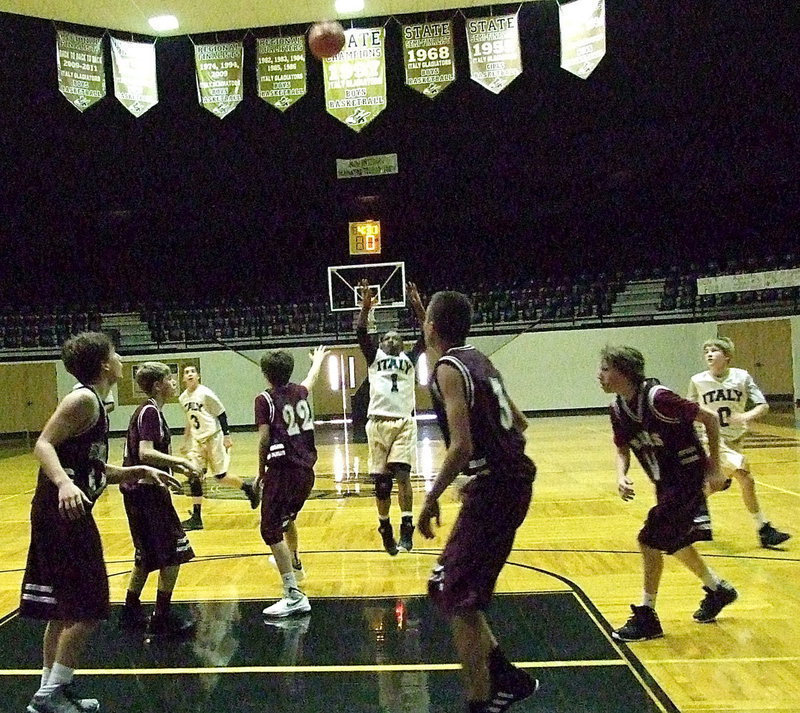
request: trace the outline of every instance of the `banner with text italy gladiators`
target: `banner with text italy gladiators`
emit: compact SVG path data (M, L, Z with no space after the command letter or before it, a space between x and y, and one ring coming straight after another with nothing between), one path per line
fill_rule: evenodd
M566 4L559 5L559 19L561 46L561 67L585 80L596 67L606 52L605 0L574 0Z
M323 60L326 111L354 130L359 131L370 122L387 106L384 41L386 32L382 28L351 29L345 31L345 43L343 49L336 56Z
M506 88L522 71L522 67L518 27L516 14L466 19L466 30L469 53L470 74L472 79L485 88L496 94Z
M155 45L151 43L144 43L121 40L111 37L112 63L115 97L137 118L158 103L158 94L156 72Z
M406 84L415 90L422 93L430 98L434 98L454 80L456 75L454 59L452 25L452 21L442 21L402 26L403 46Z
M296 36L261 38L257 39L257 84L259 97L282 112L306 94L306 67L305 36Z
M79 35L64 31L57 31L57 61L59 90L81 113L106 95L105 71L103 57L102 38Z
M196 78L198 97L201 106L220 118L227 116L243 100L243 44L239 42L199 44L194 45Z

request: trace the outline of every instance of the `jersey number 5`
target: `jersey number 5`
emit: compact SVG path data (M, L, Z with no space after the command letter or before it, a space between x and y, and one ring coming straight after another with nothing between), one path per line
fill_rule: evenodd
M284 405L282 412L283 418L286 426L288 436L296 436L302 431L306 431L313 430L314 426L311 409L306 400L303 399L297 402L294 408L289 404Z

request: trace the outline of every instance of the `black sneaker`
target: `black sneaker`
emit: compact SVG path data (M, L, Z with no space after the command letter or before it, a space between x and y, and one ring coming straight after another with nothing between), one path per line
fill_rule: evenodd
M722 609L736 600L738 596L738 592L728 583L722 580L715 591L706 586L702 587L706 594L697 611L693 614L693 618L698 622L703 623L713 622Z
M767 548L776 547L790 539L791 535L787 533L781 532L774 528L768 521L758 531L761 547Z
M492 690L491 696L486 707L486 711L499 712L507 710L514 703L526 699L535 693L538 689L540 684L538 679L532 677L526 672L510 663L497 647L490 653L489 662L489 668Z
M402 522L400 528L400 536L399 541L397 544L399 552L410 552L413 547L413 543L412 539L415 528L411 523Z
M119 614L118 625L121 630L126 631L143 631L147 628L148 620L146 615L140 605L124 605L121 609Z
M382 538L384 548L389 555L394 556L398 553L397 544L393 535L393 529L390 522L380 524L378 530Z
M657 614L651 607L631 605L632 615L624 626L612 632L612 637L617 640L629 642L641 641L663 637L663 631Z
M260 493L258 489L251 483L246 482L242 484L242 489L250 502L251 509L256 509L260 502Z
M185 531L200 530L204 529L203 523L201 517L196 515L192 513L188 519L181 522L181 525Z
M154 613L150 621L148 629L148 633L153 636L164 636L177 637L189 635L194 631L196 625L193 619L179 615L174 610L170 609L169 613L164 616L160 616Z

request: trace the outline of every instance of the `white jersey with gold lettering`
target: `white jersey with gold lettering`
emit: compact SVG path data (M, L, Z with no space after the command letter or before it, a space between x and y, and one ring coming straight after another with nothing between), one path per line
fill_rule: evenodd
M179 401L184 411L190 434L195 440L202 441L212 436L222 429L218 417L225 410L223 404L213 391L200 383L192 393L185 389L179 396Z
M734 425L728 422L732 413L742 413L747 410L748 400L756 404L766 403L765 397L747 370L736 368L730 368L719 378L712 375L710 371L701 372L691 377L687 398L718 414L721 436L727 440L734 440L742 436L746 430L745 425Z
M368 416L379 416L395 418L411 418L415 405L415 364L404 351L397 355L390 355L379 348L373 361L368 370L368 375L370 386L370 397Z

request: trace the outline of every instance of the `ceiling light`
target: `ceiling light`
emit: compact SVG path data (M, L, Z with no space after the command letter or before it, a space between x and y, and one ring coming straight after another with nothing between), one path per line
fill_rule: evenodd
M364 7L364 0L336 0L335 5L336 11L341 14L361 11Z
M152 29L157 32L164 32L178 29L179 25L178 19L173 15L161 15L149 18L148 22Z

